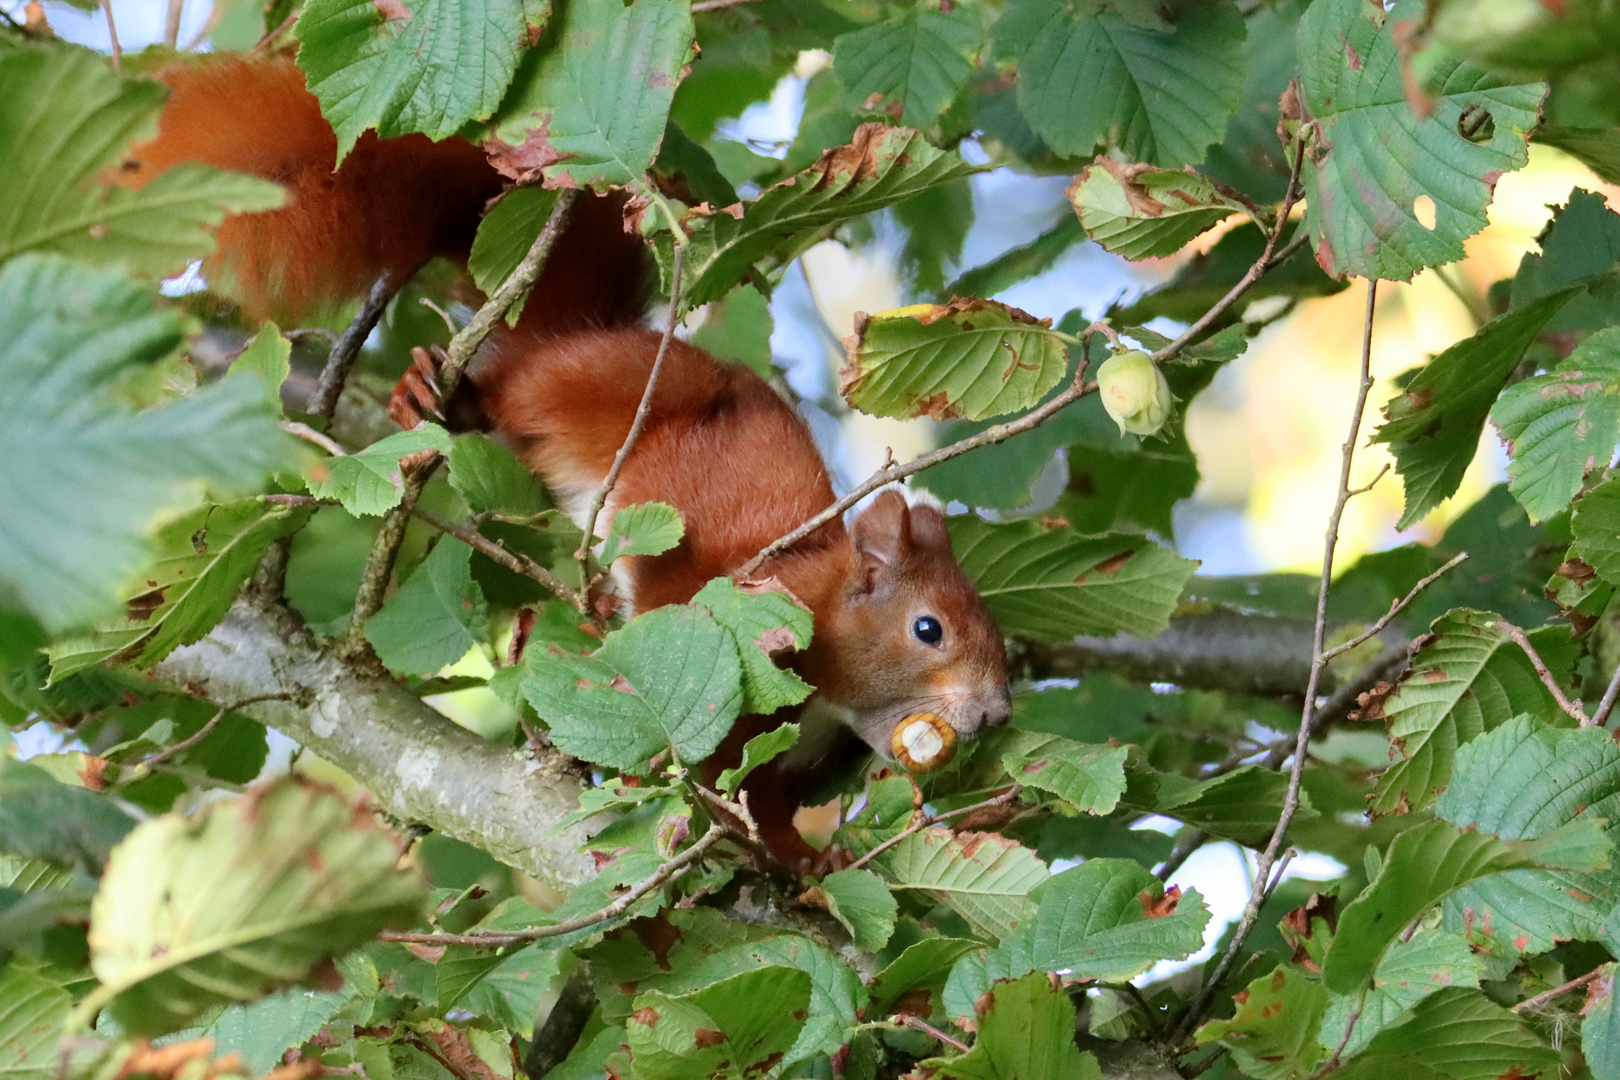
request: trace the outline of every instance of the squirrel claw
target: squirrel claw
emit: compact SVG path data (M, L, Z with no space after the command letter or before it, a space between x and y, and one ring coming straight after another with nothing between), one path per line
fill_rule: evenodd
M444 423L445 417L439 406L440 386L438 380L438 372L445 358L442 350L416 347L412 349L413 364L400 378L390 397L387 407L387 415L404 429L411 430L430 418Z

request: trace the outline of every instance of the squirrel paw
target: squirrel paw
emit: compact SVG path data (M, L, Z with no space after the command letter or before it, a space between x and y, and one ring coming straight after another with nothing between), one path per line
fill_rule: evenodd
M390 397L386 410L389 417L406 430L412 430L429 418L444 423L445 417L439 406L440 387L437 376L447 358L442 348L435 346L430 348L416 347L412 349L413 364L400 378Z

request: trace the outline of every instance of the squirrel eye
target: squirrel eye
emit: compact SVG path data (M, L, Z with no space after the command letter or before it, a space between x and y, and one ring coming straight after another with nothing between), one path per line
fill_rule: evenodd
M943 637L943 628L940 622L932 616L924 615L915 619L912 626L913 635L920 641L926 644L933 645L939 644Z

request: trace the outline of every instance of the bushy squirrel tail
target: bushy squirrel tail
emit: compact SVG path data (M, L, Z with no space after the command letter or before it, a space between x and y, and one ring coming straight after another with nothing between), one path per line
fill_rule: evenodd
M138 188L179 163L198 162L279 182L289 196L282 209L228 217L217 231L217 251L204 261L203 271L212 288L237 300L249 317L299 326L367 293L378 277L387 274L397 286L436 255L465 261L486 206L503 191L504 183L477 146L455 137L435 143L420 134L384 140L367 131L338 167L336 137L290 57L207 57L169 66L155 73L171 90L155 139L133 147L115 182ZM623 232L616 198L581 199L524 309L524 329L543 334L632 323L643 313L649 277L645 246Z

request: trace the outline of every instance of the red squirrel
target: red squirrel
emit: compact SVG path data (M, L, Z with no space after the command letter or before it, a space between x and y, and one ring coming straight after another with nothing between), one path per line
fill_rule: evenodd
M116 181L137 186L178 162L197 161L282 182L290 199L284 209L227 218L203 273L216 288L237 298L248 315L292 321L362 295L381 273L401 282L434 255L465 259L485 203L502 192L502 179L471 143L414 136L383 140L368 132L336 170L336 139L290 58L214 59L168 67L157 75L172 91L155 140L133 148ZM818 690L803 707L800 747L749 778L750 807L774 852L801 861L816 855L792 826L792 815L806 794L858 746L850 733L888 760L895 724L920 710L936 714L964 737L1006 720L1010 712L1003 638L951 551L941 512L886 491L847 527L836 519L771 559L754 576L779 583L815 614L812 642L787 662ZM650 264L644 243L624 232L617 199L580 199L516 327L492 333L469 371L472 393L491 426L569 510L594 493L627 434L661 335L641 327ZM739 571L759 550L835 501L828 475L804 421L760 377L677 340L671 343L648 420L605 509L657 500L677 507L686 528L682 543L663 555L633 558L624 601L636 612L689 600L706 581ZM710 764L735 762L744 739L789 718L783 711L770 718L744 718Z

